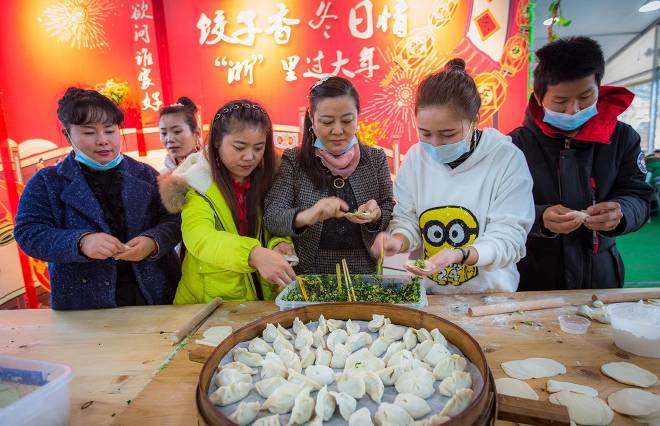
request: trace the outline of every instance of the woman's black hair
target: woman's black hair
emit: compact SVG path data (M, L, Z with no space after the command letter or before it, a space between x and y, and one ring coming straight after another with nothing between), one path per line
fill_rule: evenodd
M328 185L330 177L320 166L315 153L314 143L317 136L313 133L312 121L312 117L319 102L325 99L345 96L349 96L354 100L357 111L359 114L360 108L359 94L351 82L343 77L332 76L324 80L321 80L313 85L309 93L309 105L305 117L303 131L303 138L301 151L299 157L299 166L308 176L316 188L320 189Z
M83 125L95 123L114 124L122 126L124 119L124 113L115 103L105 96L94 90L75 87L69 87L58 102L57 115L64 128L69 132L71 125Z
M273 182L276 170L276 161L273 142L273 131L271 119L262 106L250 100L241 99L228 102L217 111L211 124L207 142L209 160L214 181L218 186L225 200L230 207L234 221L238 227L238 209L233 188L232 179L220 156L220 148L224 137L229 134L242 131L246 128L255 128L263 131L266 138L262 163L254 169L250 176L250 187L248 191L246 203L249 226L249 235L256 238L259 227L259 218L263 210L264 199Z
M465 72L466 62L460 58L454 58L448 62L442 70L426 76L418 86L415 103L415 112L422 108L437 105L447 105L459 114L472 122L476 121L481 105L481 99L474 79Z
M543 99L549 85L554 85L566 81L573 81L594 75L597 85L600 85L604 72L605 64L602 49L596 41L587 37L570 37L557 40L542 47L535 52L539 62L533 72L534 78L533 89L535 94L539 99Z
M196 116L198 109L195 103L187 97L183 96L179 98L175 104L161 108L159 117L169 114L176 114L178 113L183 114L184 120L188 125L193 134L199 132L199 125Z

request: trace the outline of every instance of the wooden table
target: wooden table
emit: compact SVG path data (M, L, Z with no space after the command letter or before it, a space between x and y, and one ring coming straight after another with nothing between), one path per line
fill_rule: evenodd
M72 383L72 424L161 425L198 425L195 390L202 362L212 349L196 345L192 338L159 373L158 366L174 349L160 331L173 331L198 310L200 306L162 306L81 312L21 311L0 311L0 341L15 340L8 345L0 346L0 352L66 363L72 366L76 377ZM567 374L554 379L586 384L597 389L601 398L606 399L609 394L626 386L605 377L599 371L601 364L611 361L629 361L660 375L660 359L641 358L621 351L613 344L611 328L593 321L587 335L572 335L560 332L557 315L576 312L574 306L547 310L473 318L466 316L467 305L483 303L481 295L457 295L453 296L430 296L426 311L454 321L476 338L482 346L495 377L506 377L499 364L504 361L539 356L553 358L567 366ZM198 335L210 326L230 325L236 329L259 317L277 311L277 306L267 302L225 303L201 326ZM593 292L571 291L536 293L492 294L488 297L509 297L519 300L544 297L564 296L572 303L585 303ZM527 380L544 401L549 395L543 390L546 379ZM637 424L627 418L617 415L613 424ZM80 407L88 400L96 401L83 411ZM660 394L660 385L647 390Z

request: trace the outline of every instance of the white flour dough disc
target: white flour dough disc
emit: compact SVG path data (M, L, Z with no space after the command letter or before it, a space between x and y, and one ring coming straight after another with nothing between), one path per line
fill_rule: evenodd
M620 390L609 395L607 400L609 405L613 410L625 415L634 416L647 416L657 411L660 407L660 396L640 389L632 388L628 388Z
M534 378L538 378L551 377L560 374L565 374L566 370L565 366L554 360L546 358L527 358L529 359L509 361L501 364L501 365L506 374L514 378L522 380L526 380Z
M621 383L643 387L649 387L655 385L658 381L658 377L649 371L639 367L634 364L626 362L611 362L601 366L602 373Z
M198 339L195 343L208 346L215 347L219 345L222 341L232 333L232 326L216 326L209 328L203 332L203 339Z
M594 397L598 396L598 391L591 387L583 385L567 382L551 380L547 380L546 389L549 393L554 393L566 390Z
M602 399L568 391L562 391L550 395L549 401L554 404L566 406L568 410L571 421L581 425L609 425L612 421L614 416L614 412Z
M538 394L534 390L534 389L525 382L512 378L497 378L495 382L497 393L505 395L527 399L539 400Z

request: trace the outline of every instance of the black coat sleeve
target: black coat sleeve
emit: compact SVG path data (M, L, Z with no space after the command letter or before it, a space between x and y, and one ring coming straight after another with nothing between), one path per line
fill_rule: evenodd
M620 140L614 142L623 144L623 153L618 168L618 173L611 191L607 196L607 200L617 202L621 205L623 216L620 224L613 230L601 234L612 237L621 235L638 230L648 219L650 212L650 201L653 190L645 181L645 174L639 164L644 160L640 145L640 135L628 125L619 123Z

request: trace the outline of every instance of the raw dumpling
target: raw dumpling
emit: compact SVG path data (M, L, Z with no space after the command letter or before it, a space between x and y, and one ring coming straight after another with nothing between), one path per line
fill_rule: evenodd
M369 410L365 407L362 407L351 415L348 422L348 426L373 426L373 424Z
M363 374L363 378L365 383L365 388L366 392L373 401L380 404L384 393L384 385L378 374L372 371L370 371Z
M345 363L344 372L357 373L361 373L367 371L376 371L385 367L384 361L381 359L375 356L365 348L363 348L358 351L348 356Z
M412 393L424 399L429 398L434 393L433 380L432 375L423 369L416 369L411 372L403 374L396 382L395 385L397 392L402 393Z
M385 353L389 346L389 343L379 337L370 345L369 350L374 356L379 357Z
M359 399L363 397L366 392L366 388L365 383L361 375L350 374L344 373L340 373L336 375L337 387L339 391L348 394L354 398Z
M313 339L312 342L312 346L316 348L326 347L325 335L320 328L317 328L312 334Z
M612 422L614 415L613 411L604 401L599 398L567 391L562 391L550 395L549 401L554 404L567 406L571 421L583 425L608 425Z
M433 338L428 330L424 328L421 328L416 330L417 337L419 342L422 343L427 340L429 340L433 341Z
M236 369L223 369L214 376L214 383L218 386L225 386L233 383L244 382L248 383L252 383L251 375L242 373Z
M328 336L326 342L328 350L334 351L335 346L338 344L344 344L348 338L348 335L346 331L342 329L338 329L331 332Z
M276 337L280 334L276 326L271 323L267 323L266 327L262 333L263 340L269 343L273 343Z
M406 327L392 324L388 324L383 326L379 331L383 339L390 342L394 342L402 339L407 329Z
M262 409L267 410L275 414L285 414L291 411L295 401L296 396L302 391L303 387L298 384L288 382L281 386L273 393L268 397L262 406Z
M506 374L514 378L525 380L536 378L552 377L558 374L565 374L566 370L565 366L558 362L547 358L527 358L529 359L510 361L501 363L501 365Z
M384 321L385 319L383 315L376 314L372 314L372 319L367 325L368 330L372 332L378 332L380 328L384 325Z
M306 376L318 383L322 386L324 385L328 385L334 382L335 378L334 371L330 367L319 365L314 365L306 368L305 371L305 376Z
M347 357L351 354L343 344L337 344L334 349L330 365L333 368L344 368Z
M326 319L323 315L320 315L318 322L317 331L319 331L319 333L323 335L327 334L329 330Z
M395 342L390 344L384 356L383 357L383 361L388 364L389 359L396 353L400 351L405 349L405 346L403 342Z
M265 417L257 418L252 425L253 426L279 426L281 425L278 413L274 415Z
M345 345L350 352L354 352L363 347L368 345L372 343L372 339L371 335L365 332L360 332L349 336L345 343Z
M309 366L314 364L316 357L316 350L314 350L309 347L304 347L301 351L300 349L299 355L301 359L301 364L302 368L305 368Z
M356 334L360 332L360 326L358 322L354 322L349 319L346 323L346 330L349 336L352 335Z
M246 425L252 422L257 416L260 410L260 406L259 402L241 402L233 414L229 416L229 419L236 423L240 425Z
M594 397L598 396L598 391L591 387L568 382L557 381L553 380L548 380L546 386L546 390L550 393L554 393L559 392L564 390L568 390L572 392L577 393L588 395Z
M236 348L232 350L232 354L234 361L241 362L246 365L252 367L258 367L262 365L263 361L263 357L259 354L250 352L244 348Z
M304 387L308 387L315 391L321 389L322 384L310 377L289 369L288 374L288 382L292 383L296 383L301 385Z
M349 420L351 416L356 409L357 403L355 399L349 395L344 393L339 393L331 391L329 392L333 397L338 407L341 415L345 420Z
M433 347L435 343L433 340L429 339L423 342L419 343L412 351L413 355L419 360L423 360Z
M409 327L406 331L403 336L403 342L407 350L412 350L417 344L417 336L415 332L415 328Z
M394 385L404 372L405 370L400 366L392 366L394 367L389 367L379 370L376 372L381 380L385 386L390 386Z
M424 358L424 362L431 364L432 366L436 366L441 360L447 357L451 354L447 347L442 344L438 343L434 343L430 350Z
M387 363L387 366L390 367L397 365L399 365L406 370L412 370L414 367L416 359L413 357L412 353L408 350L404 349L396 353L390 357Z
M447 342L446 339L442 333L436 328L434 328L434 329L430 331L430 334L435 343L438 343L447 346Z
M655 385L658 381L658 377L649 371L639 367L634 364L626 362L612 362L602 365L601 370L604 374L621 383L643 387L649 387Z
M533 400L539 400L538 394L526 382L516 379L506 377L496 379L495 382L497 393L504 395Z
M275 376L273 377L267 378L257 382L255 385L256 390L263 398L267 398L279 387L285 384L286 380L280 376Z
M306 423L305 422L305 426L323 426L323 421L317 416L314 417L314 418Z
M454 417L461 413L471 403L473 396L474 392L470 389L461 389L451 398L443 408L439 414L441 416L445 416Z
M219 366L218 369L235 369L242 373L247 374L253 375L257 374L258 371L248 366L241 362L234 361L227 364L223 366Z
M315 402L313 398L309 395L311 390L309 387L306 387L296 396L293 407L290 419L288 425L302 425L308 421L313 416Z
M328 319L327 322L328 328L330 332L335 331L333 330L343 329L345 326L345 322L341 320L332 319Z
M316 351L316 358L315 363L316 365L320 365L329 366L332 358L332 352L329 351L321 347L319 347Z
M446 378L451 376L454 371L464 371L467 365L467 362L465 358L457 354L453 354L441 360L440 360L433 370L433 378L437 380L442 380Z
M307 328L304 324L299 318L300 317L295 317L292 326L293 333L297 335L303 328Z
M336 402L333 396L328 393L327 386L325 386L318 392L317 396L315 408L316 415L323 421L328 421L333 415L335 411L336 407Z
M463 389L471 388L472 382L470 373L458 371L454 371L451 376L446 378L442 381L438 387L439 394L449 397L453 396L458 390Z
M273 348L260 337L256 337L250 341L248 348L249 352L257 353L265 356L269 352L273 352Z
M414 420L404 408L394 404L384 402L380 404L374 418L376 424L380 426L391 425L410 425Z
M443 424L451 420L450 417L443 415L439 414L435 414L435 415L428 417L424 419L413 422L411 426L438 426Z
M292 369L298 372L302 372L302 364L299 356L292 351L288 350L283 350L279 355L282 362L287 369Z
M423 399L414 394L406 393L399 393L394 400L394 404L399 406L405 409L414 419L418 419L423 417L428 414L431 410L431 408L427 402Z
M293 340L294 338L293 334L290 331L283 327L278 322L277 327L277 331L281 334L288 340Z
M313 334L310 330L303 326L303 328L299 330L299 332L296 336L294 343L295 348L300 351L304 348L311 346L313 343Z
M262 364L261 374L261 378L264 379L274 377L280 377L287 378L287 368L280 357L276 354L272 352L266 354L265 358Z
M273 344L274 352L278 354L279 355L282 351L287 350L294 352L295 350L294 346L282 335L278 335L280 336L277 336Z
M246 397L252 388L254 384L242 382L234 383L229 385L220 387L208 397L213 404L221 406L228 405L239 401Z

